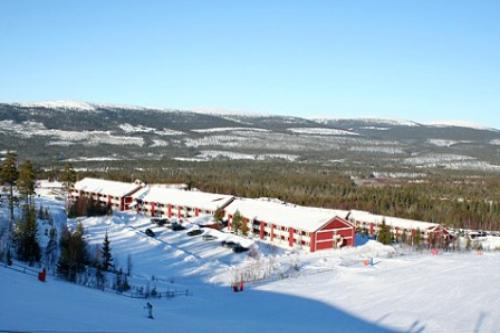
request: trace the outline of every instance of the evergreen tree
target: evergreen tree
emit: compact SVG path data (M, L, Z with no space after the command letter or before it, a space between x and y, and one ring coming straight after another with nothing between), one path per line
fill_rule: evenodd
M132 256L129 254L127 257L127 276L131 276L132 275L133 265L132 260Z
M231 224L231 229L234 233L238 233L239 232L242 225L242 217L239 211L238 210L234 213Z
M392 233L389 226L387 226L384 219L381 224L377 235L377 240L383 244L388 245L392 243Z
M35 262L39 262L41 257L40 248L37 237L37 228L36 213L34 207L26 205L23 210L24 210L23 217L21 221L19 221L17 230L16 231L16 240L17 254L19 259L23 261L27 262L31 265Z
M61 182L62 182L66 193L66 199L68 200L69 191L70 191L76 181L76 172L73 167L71 163L67 162L66 164L65 162L63 169L60 174L59 178ZM68 202L66 209L68 210Z
M84 270L86 264L88 263L87 246L84 236L84 230L82 224L79 223L75 231L71 232L68 230L63 230L60 241L60 249L61 253L57 267L57 271L60 276L70 281L76 281L77 275Z
M101 253L102 257L102 268L104 271L108 271L109 269L113 267L113 260L111 252L110 242L109 240L107 231L106 231Z
M39 207L37 218L38 216L38 219L43 220L44 218L44 212L43 207L41 204Z
M214 219L218 222L222 222L223 219L225 214L223 209L219 208L217 208L214 214Z
M36 177L32 162L28 160L21 163L19 170L19 176L17 181L17 185L20 193L25 199L26 197L27 204L31 204L31 196L35 194L35 187Z
M421 243L421 233L420 229L417 228L414 239L414 246L417 248L419 248Z
M10 250L12 234L12 229L14 222L14 201L13 188L16 184L19 174L17 167L17 155L12 152L8 152L5 156L0 169L0 180L2 184L7 184L9 187L9 194L8 198L10 215L9 216L9 220L7 248L5 252L10 256Z
M57 252L57 231L53 226L50 230L49 235L49 240L45 249L45 262L47 266L47 267L51 267L55 264L55 260Z
M240 229L240 231L242 235L247 236L249 231L248 221L246 219L242 219Z
M128 281L127 275L123 273L122 269L120 269L116 272L115 277L115 290L121 293L122 292L128 291L130 288Z

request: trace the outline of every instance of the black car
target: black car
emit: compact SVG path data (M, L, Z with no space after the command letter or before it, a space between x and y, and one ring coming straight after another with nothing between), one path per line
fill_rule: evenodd
M236 244L238 245L232 248L232 249L234 253L240 253L248 251L249 249L240 245L241 244Z
M169 223L169 220L165 218L151 218L151 222L157 224L159 226L164 226L164 225Z
M171 225L171 229L174 231L181 231L186 229L185 227L178 223L174 223Z
M204 232L203 231L199 229L196 229L192 230L188 232L187 233L188 236L195 236L200 235Z
M145 230L145 234L150 237L154 237L153 238L155 237L155 233L150 229L149 228Z
M236 247L237 246L241 246L237 243L232 241L222 241L221 244L223 247L232 248Z
M208 233L205 233L202 237L202 238L204 241L208 241L217 239L218 238Z

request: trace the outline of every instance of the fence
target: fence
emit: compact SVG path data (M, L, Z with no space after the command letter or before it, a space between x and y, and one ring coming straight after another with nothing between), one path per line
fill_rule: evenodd
M98 285L94 279L86 279L81 277L88 274L89 270L87 268L87 272L82 273L75 283L77 285L91 289L96 289L105 292L119 295L131 298L139 298L143 299L154 298L158 299L165 298L172 298L180 296L193 296L192 290L186 289L179 289L171 288L164 291L157 291L155 286L149 290L149 286L143 287L144 286L138 287L133 286L130 291L125 291L121 292L113 288L107 287L106 286L99 288ZM11 266L4 263L1 264L2 267L37 278L40 271L40 269L22 265L16 262L14 262ZM51 275L53 279L65 281L67 280L60 279L55 275Z

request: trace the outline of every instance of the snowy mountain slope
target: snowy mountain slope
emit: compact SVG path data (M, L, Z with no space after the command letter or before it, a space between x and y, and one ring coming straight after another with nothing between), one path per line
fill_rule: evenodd
M110 161L97 161L96 157L111 155L123 162L115 164L121 168L129 161L172 160L185 161L206 161L217 159L219 155L199 157L205 151L226 151L221 155L234 156L264 156L269 154L296 155L301 163L322 163L329 164L331 160L342 160L348 169L359 164L408 169L403 159L429 153L465 155L475 158L479 163L468 164L467 169L495 170L487 165L500 166L500 155L496 143L500 138L500 133L487 128L458 127L456 123L445 126L425 125L410 121L379 119L324 119L318 120L287 116L226 114L207 113L104 104L56 101L51 102L20 104L0 104L0 150L15 150L43 163L53 163L56 155L60 160L80 158L79 164L98 166L114 164Z

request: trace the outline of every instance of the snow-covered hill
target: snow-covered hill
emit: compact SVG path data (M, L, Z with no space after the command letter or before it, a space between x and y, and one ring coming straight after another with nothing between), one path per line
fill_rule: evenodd
M222 159L243 159L269 160L259 156L296 156L288 162L331 164L330 160L342 160L347 170L359 165L374 165L383 167L409 169L404 159L426 154L455 155L467 156L478 162L456 165L444 163L414 165L418 167L433 168L438 167L494 171L500 164L497 142L500 138L500 132L490 128L455 122L451 123L426 125L407 120L387 119L309 119L297 117L266 115L206 113L134 106L65 101L33 103L0 104L0 151L14 150L37 161L54 162L54 155L59 159L79 160L78 164L122 167L135 161L168 160L200 162ZM104 151L121 163L113 163L102 159ZM222 152L208 155L206 151Z

